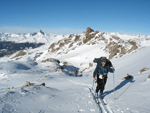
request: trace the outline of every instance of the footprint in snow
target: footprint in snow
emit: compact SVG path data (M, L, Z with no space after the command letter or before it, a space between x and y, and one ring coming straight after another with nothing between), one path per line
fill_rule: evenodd
M95 112L95 109L90 109L91 112Z
M77 112L84 112L86 110L83 109L81 109Z

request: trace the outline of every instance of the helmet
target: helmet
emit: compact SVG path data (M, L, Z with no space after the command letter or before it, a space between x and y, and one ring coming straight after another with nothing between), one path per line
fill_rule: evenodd
M102 57L101 62L106 62L107 61L106 57Z

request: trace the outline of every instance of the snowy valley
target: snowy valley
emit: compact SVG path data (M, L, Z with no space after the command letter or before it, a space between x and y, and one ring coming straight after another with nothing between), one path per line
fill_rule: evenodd
M0 112L4 113L75 113L79 112L88 113L149 113L150 95L149 85L150 85L150 35L133 35L117 33L107 33L93 30L93 29L87 27L86 31L80 34L70 34L66 35L48 34L40 30L38 32L25 34L5 33L0 33ZM115 68L114 79L112 73L109 73L107 83L104 92L104 101L108 104L104 106L101 102L98 106L94 100L91 91L93 83L93 72L97 64L93 62L94 58L98 58L104 56L110 59ZM130 80L121 80L128 74L133 76ZM75 71L79 72L76 78ZM96 86L94 83L94 90ZM115 86L115 93L114 90L114 84Z

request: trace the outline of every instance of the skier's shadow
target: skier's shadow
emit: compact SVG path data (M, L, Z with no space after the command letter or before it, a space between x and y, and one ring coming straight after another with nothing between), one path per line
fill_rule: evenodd
M119 85L115 87L115 91L119 90L120 89L128 83L133 83L129 85L117 98L114 99L118 99L130 86L131 88L131 86L135 81L134 79L133 81L134 77L131 78L131 79L122 81ZM107 94L108 95L114 92L114 89L112 89L112 90L104 92L103 95L104 93L104 98Z

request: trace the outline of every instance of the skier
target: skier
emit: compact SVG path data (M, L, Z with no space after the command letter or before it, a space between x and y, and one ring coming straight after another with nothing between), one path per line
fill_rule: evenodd
M77 70L74 72L76 77L77 77L78 71Z
M102 98L104 88L107 80L107 76L108 72L109 72L113 73L114 71L114 67L113 67L111 62L107 59L105 58L107 57L101 57L97 63L97 66L94 71L93 76L93 80L96 80L95 76L96 77L97 74L97 85L95 93L95 97L98 97L98 92L100 89L100 97Z

